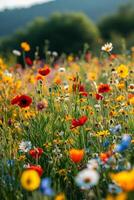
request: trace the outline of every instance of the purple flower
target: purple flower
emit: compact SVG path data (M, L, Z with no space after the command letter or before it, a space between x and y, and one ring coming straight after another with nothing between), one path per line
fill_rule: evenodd
M44 109L45 108L45 104L43 102L39 102L37 105L38 112L39 111L40 111Z

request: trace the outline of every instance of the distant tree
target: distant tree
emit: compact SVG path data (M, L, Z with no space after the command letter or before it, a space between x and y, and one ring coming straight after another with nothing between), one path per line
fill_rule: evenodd
M81 13L78 13L64 14L57 13L50 17L46 24L45 31L45 35L46 39L50 41L50 49L55 50L56 50L60 53L64 52L68 53L73 52L77 52L83 48L83 43L87 43L92 47L95 43L99 35L99 32L97 28L93 22L85 15Z
M122 35L120 36L126 37L130 34L134 32L134 6L132 5L126 5L128 6L123 6L119 9L118 13L104 18L100 21L99 26L99 28L103 38L108 39L110 39L111 38L113 34Z
M33 22L27 24L27 26L23 28L17 30L12 36L6 37L1 39L0 44L0 51L3 52L7 53L12 50L15 49L20 49L20 46L21 42L26 41L28 41L33 48L39 45L41 45L44 40L44 32L43 32L45 28L45 23L46 23L45 19L41 17L37 17Z
M73 52L73 53L77 52L83 48L83 43L87 43L92 47L93 47L99 35L99 33L98 29L94 23L86 16L85 15L80 13L75 14L77 13L63 14L57 13L52 16L46 20L43 18L39 18L35 19L32 23L28 24L25 28L18 30L13 36L6 38L1 41L0 47L0 51L6 52L10 51L15 48L19 49L20 47L20 43L23 41L28 41L31 45L32 49L31 53L33 56L36 46L39 46L40 50L40 54L43 55L44 47L45 40L48 40L50 45L50 50L54 51L54 50L59 52L60 53L64 53L62 52L68 53Z

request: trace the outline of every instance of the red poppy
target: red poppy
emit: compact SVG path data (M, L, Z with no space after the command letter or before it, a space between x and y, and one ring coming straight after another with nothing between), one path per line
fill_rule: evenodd
M31 97L30 97L26 95L22 95L19 97L19 100L18 104L21 108L25 108L29 106L32 102L32 101Z
M91 54L92 53L88 52L85 54L85 58L86 62L89 62L91 59Z
M40 74L43 76L45 76L49 74L51 70L50 69L46 64L44 67L44 68L39 69L38 72Z
M30 57L26 57L25 60L26 64L30 66L34 65L33 64L33 62Z
M85 86L81 84L73 84L73 90L74 92L79 91L79 92L82 96L86 96L87 98L88 94L85 89Z
M84 85L80 84L73 84L73 90L75 93L78 89L79 92L84 92L85 90L85 89Z
M112 54L111 53L110 58L111 61L117 58L117 54Z
M109 85L107 84L100 84L98 87L98 92L101 93L106 93L110 91L111 89Z
M84 125L86 122L88 118L86 117L88 116L83 116L78 119L73 119L72 122L72 127L70 128L73 128Z
M42 176L43 172L43 170L41 166L39 165L31 165L27 167L29 168L28 169L34 170L40 175L38 176Z
M20 96L18 95L12 99L11 102L12 105L18 104Z
M71 80L74 82L75 82L77 78L74 76L73 76Z
M96 95L95 93L96 100L102 100L103 98L103 96L102 95L97 93Z
M40 157L43 153L43 149L41 148L34 148L36 149L31 149L29 152L29 153L34 159L39 158L40 158Z
M11 100L11 104L14 105L16 104L17 105L21 107L21 108L25 108L29 106L31 106L29 105L33 102L32 101L31 97L30 97L26 95L20 95L22 96L17 96Z
M84 92L79 93L83 96L87 97L88 96L88 92L84 91Z

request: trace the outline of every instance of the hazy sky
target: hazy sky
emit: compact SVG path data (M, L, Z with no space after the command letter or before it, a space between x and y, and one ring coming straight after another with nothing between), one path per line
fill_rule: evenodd
M51 0L0 0L0 10L5 9L3 8L7 8L22 7L29 6L34 4L39 3L50 1Z

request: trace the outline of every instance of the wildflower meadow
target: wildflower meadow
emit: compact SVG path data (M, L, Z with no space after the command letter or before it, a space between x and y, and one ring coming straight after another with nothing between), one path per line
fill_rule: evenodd
M35 57L33 60L28 56L31 49L29 42L25 41L20 44L20 51L15 49L12 53L17 62L12 64L2 57L0 59L0 144L1 148L0 157L0 200L106 200L134 200L134 95L134 50L120 54L114 52L114 44L110 43L106 43L100 48L98 57L89 52L85 51L78 56L68 55L59 56L57 52L46 51L44 59L40 59L38 48L35 52ZM23 61L23 65L18 64L20 57Z

